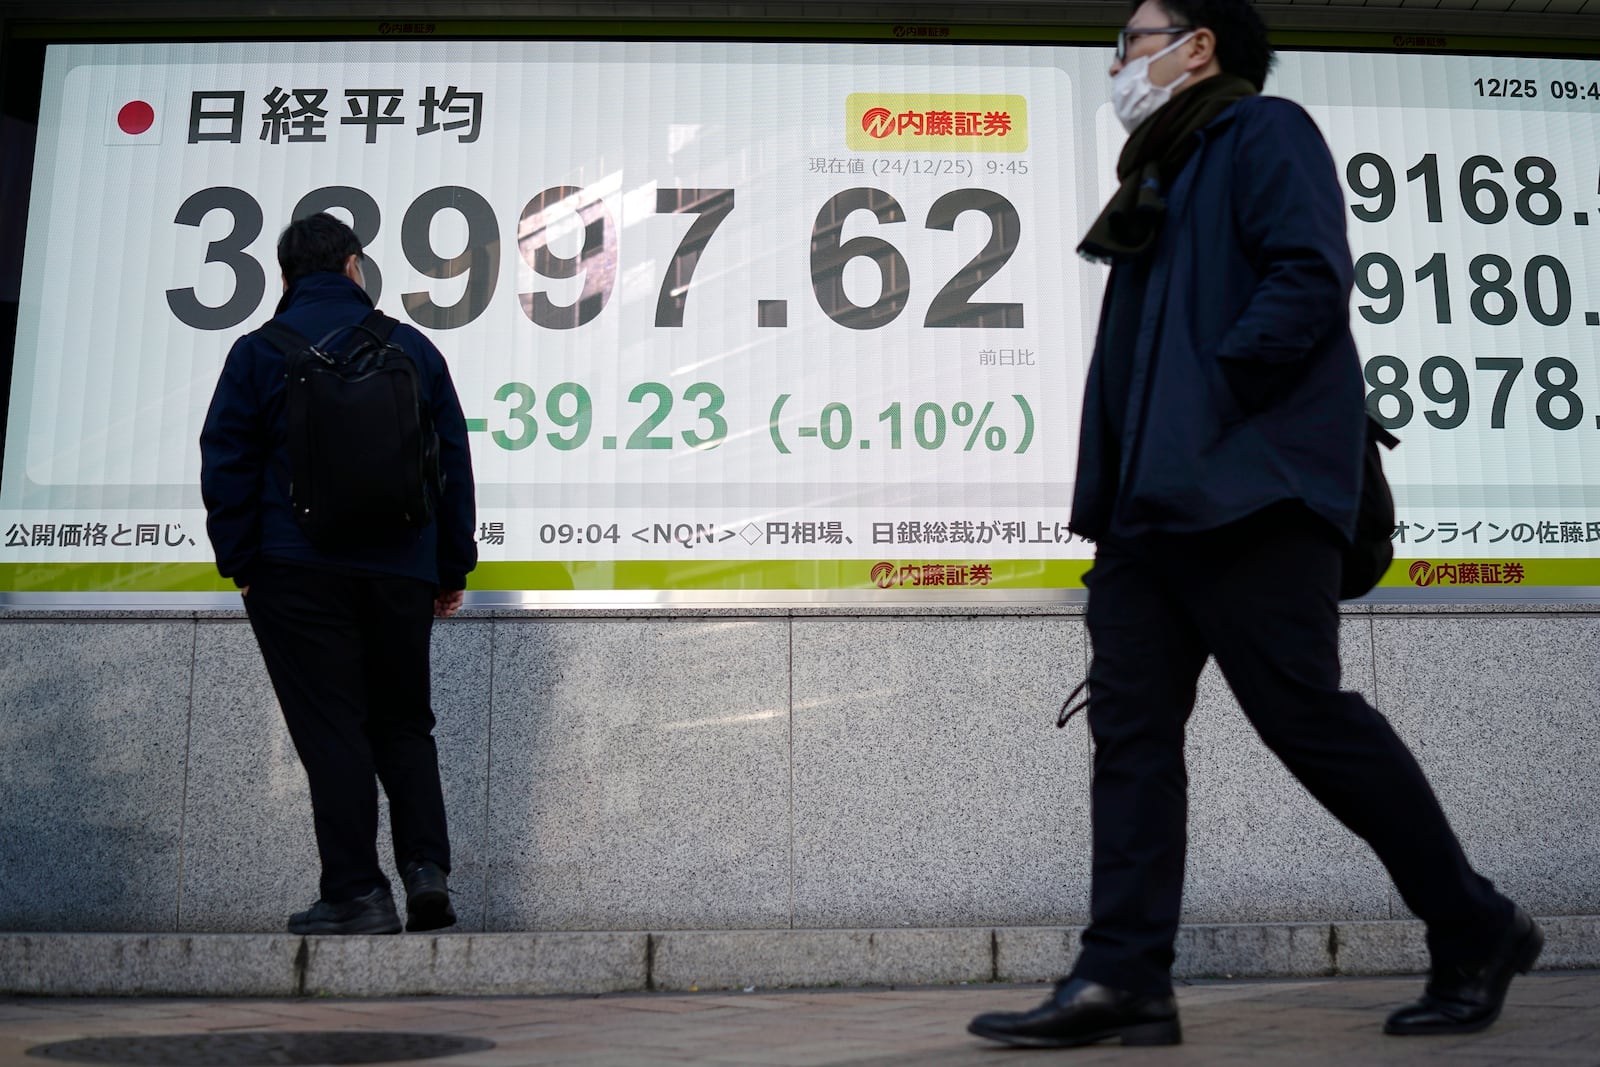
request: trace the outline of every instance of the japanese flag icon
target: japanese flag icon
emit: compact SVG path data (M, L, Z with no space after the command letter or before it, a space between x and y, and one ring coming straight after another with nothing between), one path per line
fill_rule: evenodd
M161 142L163 101L159 95L135 92L113 92L107 96L105 111L104 144L109 145L155 145Z

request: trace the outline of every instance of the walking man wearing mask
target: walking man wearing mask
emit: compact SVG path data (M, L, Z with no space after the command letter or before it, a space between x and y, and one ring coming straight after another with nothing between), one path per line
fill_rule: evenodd
M1393 1034L1463 1033L1487 1027L1498 1016L1512 975L1530 969L1543 943L1538 925L1471 868L1421 769L1385 719L1357 693L1339 691L1338 604L1342 551L1355 527L1365 426L1360 366L1347 321L1353 270L1345 232L1345 202L1328 148L1309 116L1290 101L1260 96L1273 55L1263 23L1248 0L1143 0L1121 33L1111 70L1113 106L1131 134L1117 165L1121 185L1080 246L1080 254L1112 265L1085 394L1072 529L1097 541L1086 619L1093 646L1087 718L1094 743L1092 914L1076 964L1044 1004L1030 1012L984 1014L971 1021L970 1032L1012 1045L1177 1044L1181 1038L1170 974L1181 903L1186 831L1185 727L1205 659L1212 655L1259 736L1320 803L1375 850L1409 908L1425 922L1433 969L1423 997L1391 1014L1384 1029Z

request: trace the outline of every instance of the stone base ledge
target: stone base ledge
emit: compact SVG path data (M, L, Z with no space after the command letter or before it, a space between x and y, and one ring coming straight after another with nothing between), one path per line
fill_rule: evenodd
M774 930L536 933L462 933L334 938L257 934L0 933L0 995L235 997L596 994L617 992L1046 981L1060 976L1075 955L1080 927L983 927L861 930ZM1260 978L1421 973L1427 966L1422 924L1414 921L1352 921L1344 922L1186 926L1180 931L1174 975L1181 978ZM1540 918L1548 940L1539 969L1600 969L1600 915Z

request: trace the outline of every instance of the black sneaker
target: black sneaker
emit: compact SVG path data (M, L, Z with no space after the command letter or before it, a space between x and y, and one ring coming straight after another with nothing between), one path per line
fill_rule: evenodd
M362 896L345 902L333 903L318 899L308 910L291 914L286 928L293 934L312 935L392 934L400 932L401 926L389 889L380 887Z
M426 860L408 862L402 874L407 896L407 915L406 930L410 932L428 931L450 927L456 923L457 918L450 900L446 874L437 863Z

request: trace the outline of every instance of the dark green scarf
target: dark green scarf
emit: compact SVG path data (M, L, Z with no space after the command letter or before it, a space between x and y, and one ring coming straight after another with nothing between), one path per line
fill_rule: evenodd
M1249 81L1229 74L1220 74L1203 80L1178 94L1131 132L1119 158L1116 172L1121 183L1076 250L1085 258L1102 263L1131 258L1149 249L1159 232L1166 210L1166 191L1200 143L1195 134L1235 102L1258 92Z

